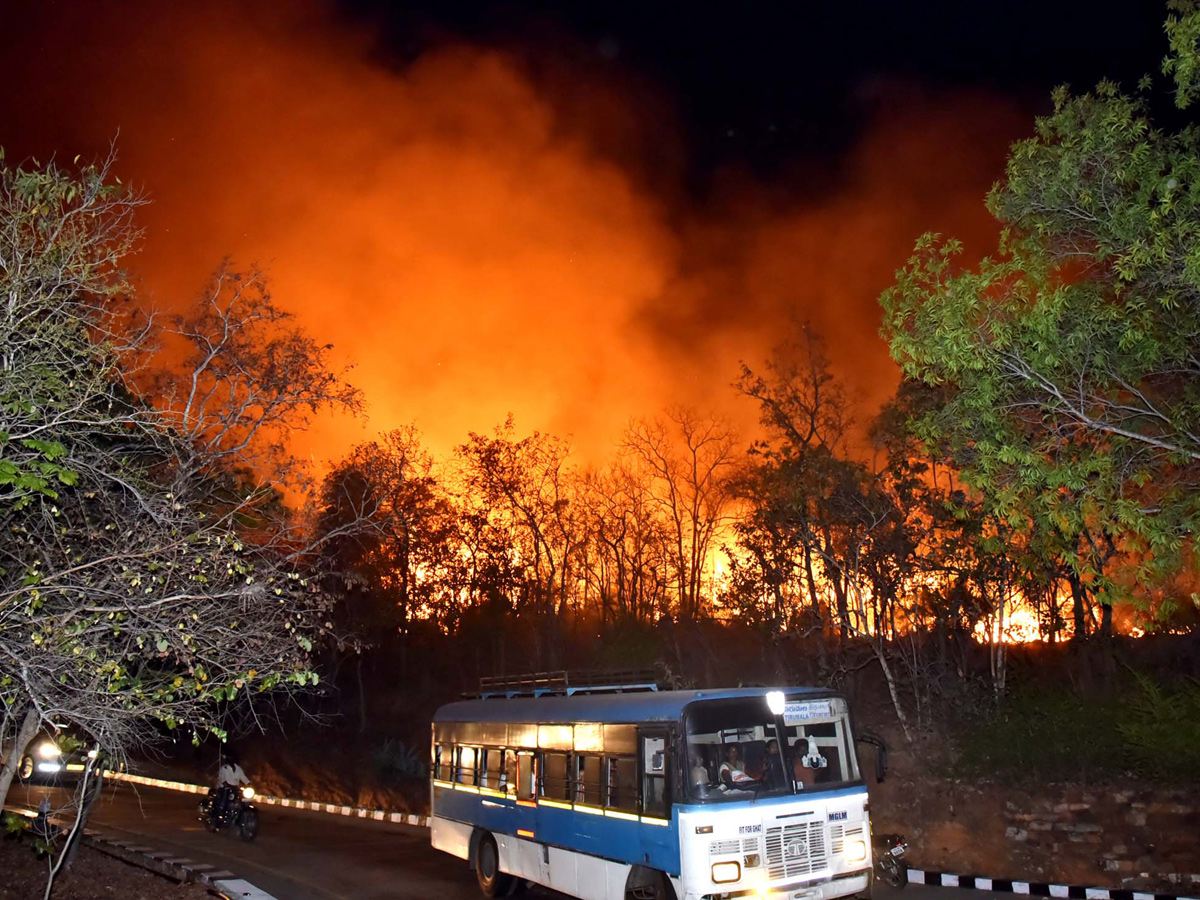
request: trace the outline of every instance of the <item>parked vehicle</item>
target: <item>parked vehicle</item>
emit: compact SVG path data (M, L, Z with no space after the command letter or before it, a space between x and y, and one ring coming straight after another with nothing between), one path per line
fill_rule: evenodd
M22 755L17 766L17 776L21 781L42 783L74 779L84 772L88 758L95 759L97 751L88 748L87 743L72 735L64 727L51 728L41 733L31 742Z
M908 884L908 868L905 858L909 846L903 835L893 834L874 835L875 876L893 888L902 888Z
M660 900L762 896L827 900L867 893L872 871L867 791L859 772L846 700L831 690L801 687L658 692L654 685L588 683L587 688L540 676L508 684L489 684L480 699L452 703L436 711L433 726L431 845L470 862L485 896L501 896L528 881L588 900Z
M245 841L253 841L257 835L259 827L259 817L257 809L253 802L255 791L253 787L243 785L240 789L227 785L211 789L199 805L200 819L208 830L214 832L229 830Z

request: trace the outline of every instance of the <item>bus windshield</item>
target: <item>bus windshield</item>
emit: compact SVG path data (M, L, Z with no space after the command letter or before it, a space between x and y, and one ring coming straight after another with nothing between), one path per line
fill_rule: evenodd
M774 714L765 697L716 699L689 704L686 714L688 760L687 791L693 800L704 802L744 800L756 797L818 792L839 787L860 780L845 702L841 697L812 698L806 694L786 697L782 714Z

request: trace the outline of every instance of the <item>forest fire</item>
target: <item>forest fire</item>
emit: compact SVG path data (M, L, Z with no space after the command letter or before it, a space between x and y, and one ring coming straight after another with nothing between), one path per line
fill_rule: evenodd
M324 464L370 436L415 421L439 456L514 414L520 428L569 435L584 460L606 461L631 416L651 416L673 403L690 403L747 423L753 414L727 391L740 359L760 360L776 339L780 320L809 321L827 337L835 366L870 408L890 394L897 376L876 333L876 297L921 230L934 227L984 239L994 230L978 200L1000 170L1005 142L1023 126L1005 104L980 97L928 97L900 85L879 116L848 157L832 194L796 178L780 204L780 186L733 176L708 204L680 199L677 170L651 170L636 148L665 140L636 90L582 118L573 114L575 79L534 82L518 46L505 52L453 41L433 47L401 70L376 63L368 37L318 6L303 12L212 3L183 12L147 3L123 22L71 16L53 27L86 31L89 39L60 41L83 50L55 62L14 46L4 64L29 70L22 104L8 103L4 118L25 146L9 146L10 155L65 142L86 153L100 151L119 129L120 170L149 193L145 250L137 264L146 295L157 305L178 311L192 301L222 258L263 265L280 303L350 365L367 402L369 425L334 417L294 440L300 454ZM110 65L110 46L126 46L120 65ZM39 112L50 106L65 111L51 124ZM630 135L613 152L612 134Z

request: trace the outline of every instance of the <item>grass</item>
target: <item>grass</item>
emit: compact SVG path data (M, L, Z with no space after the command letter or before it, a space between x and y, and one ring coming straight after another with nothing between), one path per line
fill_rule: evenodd
M999 706L962 719L955 728L955 775L1013 780L1032 784L1056 781L1097 782L1130 776L1173 783L1200 781L1200 684L1192 681L1168 688L1138 674L1130 687L1111 697L1085 698L1065 688L1045 687L1018 689Z

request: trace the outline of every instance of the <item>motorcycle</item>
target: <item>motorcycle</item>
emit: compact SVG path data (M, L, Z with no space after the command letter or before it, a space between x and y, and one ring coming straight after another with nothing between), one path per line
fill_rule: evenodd
M875 877L894 888L902 888L908 884L908 868L905 858L909 846L903 835L893 834L882 834L873 836L874 865Z
M207 830L215 833L228 828L245 841L253 841L258 833L259 819L257 808L252 802L255 795L254 787L244 786L239 789L226 784L211 790L199 806L200 818Z

